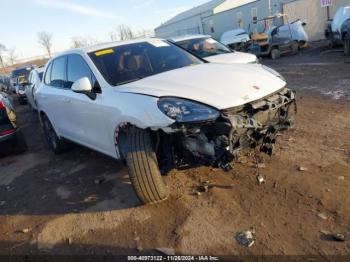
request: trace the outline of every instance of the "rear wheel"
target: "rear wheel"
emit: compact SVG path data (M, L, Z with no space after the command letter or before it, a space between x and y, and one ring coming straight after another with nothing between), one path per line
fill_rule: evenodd
M58 137L51 123L45 114L42 118L44 133L46 137L46 140L51 151L53 151L55 154L59 154L67 150L67 143L62 139Z
M344 37L344 52L345 56L349 56L350 54L350 37L347 33Z
M140 200L144 203L155 203L164 200L168 197L168 188L162 178L158 165L156 154L154 150L150 131L131 127L119 137L125 141L121 141L121 151L128 167L129 175L135 191Z
M280 56L280 51L276 48L275 48L271 50L271 58L274 60L278 59Z

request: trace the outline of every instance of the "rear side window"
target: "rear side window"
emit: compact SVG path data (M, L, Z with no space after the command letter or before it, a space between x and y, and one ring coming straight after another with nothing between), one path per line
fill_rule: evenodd
M67 77L67 82L66 87L70 89L74 82L83 77L88 77L93 87L94 83L92 81L92 73L89 67L82 57L80 55L74 54L68 56Z
M53 62L51 74L51 78L50 85L56 87L64 88L64 86L66 78L65 74L66 62L66 56L55 59Z
M51 62L47 68L45 75L44 82L46 85L50 85L51 79L51 74L52 64Z

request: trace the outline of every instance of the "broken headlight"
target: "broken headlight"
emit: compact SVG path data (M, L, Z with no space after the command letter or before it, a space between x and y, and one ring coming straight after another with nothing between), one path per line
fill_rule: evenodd
M210 120L214 120L219 117L220 114L219 111L211 107L195 102L183 99L177 98L172 98L168 97L166 98L160 98L158 101L158 106L160 110L170 118L174 119L178 122L198 122Z

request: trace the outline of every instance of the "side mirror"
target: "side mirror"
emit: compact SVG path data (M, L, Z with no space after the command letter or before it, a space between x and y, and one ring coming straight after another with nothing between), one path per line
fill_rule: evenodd
M308 24L305 22L303 22L302 25L304 27Z
M96 98L96 94L93 92L92 91L92 86L90 81L88 77L83 77L74 82L71 88L73 92L85 94L86 95L93 100L97 99Z

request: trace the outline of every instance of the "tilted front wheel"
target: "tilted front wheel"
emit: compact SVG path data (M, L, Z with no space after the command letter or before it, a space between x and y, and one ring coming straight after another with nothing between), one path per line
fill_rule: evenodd
M164 200L168 197L168 189L162 178L158 165L156 154L152 145L151 133L147 130L143 130L136 128L128 128L122 137L122 139L127 139L122 143L124 148L122 149L129 171L129 175L135 191L140 200L145 204L158 202Z

